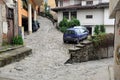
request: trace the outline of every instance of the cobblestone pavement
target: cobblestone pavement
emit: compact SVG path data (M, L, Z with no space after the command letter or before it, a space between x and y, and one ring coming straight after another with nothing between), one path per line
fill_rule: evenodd
M0 76L10 78L16 80L109 80L108 66L113 64L113 58L100 60L98 61L91 61L82 63L68 64L64 64L69 57L68 50L68 48L73 46L73 44L63 44L62 37L62 33L56 30L52 23L47 19L40 17L39 17L40 19L39 20L41 24L41 26L39 30L31 35L25 36L25 41L27 46L33 49L33 54L27 57L23 60L22 61L13 63L2 68L0 68Z

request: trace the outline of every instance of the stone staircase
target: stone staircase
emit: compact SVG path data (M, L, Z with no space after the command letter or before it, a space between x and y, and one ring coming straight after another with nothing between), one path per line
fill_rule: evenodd
M82 42L74 47L69 49L70 59L65 62L66 63L72 63L76 62L74 63L84 62L92 60L99 60L100 59L113 57L113 46L110 46L106 48L100 48L96 49L93 45L91 41L86 40Z

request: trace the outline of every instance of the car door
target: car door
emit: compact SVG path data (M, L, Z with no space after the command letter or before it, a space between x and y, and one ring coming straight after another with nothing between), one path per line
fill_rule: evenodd
M65 34L64 36L68 39L74 38L75 36L75 31L73 30L68 30Z

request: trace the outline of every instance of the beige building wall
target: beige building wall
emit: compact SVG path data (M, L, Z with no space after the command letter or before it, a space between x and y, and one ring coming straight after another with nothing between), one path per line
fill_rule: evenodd
M50 6L50 8L55 8L56 6L55 0L48 0L48 6ZM50 11L50 12L53 16L53 18L57 20L57 15L54 11Z
M50 8L55 8L56 7L55 0L48 0L48 6L52 7Z
M114 39L115 41L114 44L115 42L114 47L114 63L115 61L114 66L114 74L115 80L120 80L120 11L117 11L116 14L115 18L116 16L115 30L115 39Z

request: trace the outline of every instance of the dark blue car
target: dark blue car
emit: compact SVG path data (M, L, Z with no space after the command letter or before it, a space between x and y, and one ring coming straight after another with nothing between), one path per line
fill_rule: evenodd
M79 43L80 40L86 39L89 33L89 31L85 28L87 27L79 26L75 26L75 27L67 29L63 36L63 39L64 43L69 42L74 42Z

